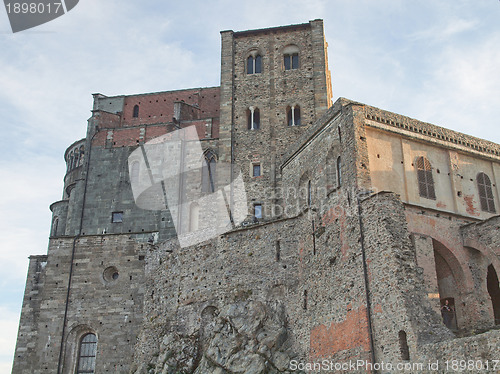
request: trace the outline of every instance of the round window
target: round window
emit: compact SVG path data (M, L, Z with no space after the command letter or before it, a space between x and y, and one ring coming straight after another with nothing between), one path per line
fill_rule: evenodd
M111 267L106 268L103 273L103 277L106 282L111 282L116 281L119 277L119 273L117 268L113 266L109 266Z

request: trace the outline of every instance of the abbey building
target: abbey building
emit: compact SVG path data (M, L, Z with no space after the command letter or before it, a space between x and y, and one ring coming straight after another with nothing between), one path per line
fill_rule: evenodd
M500 145L343 98L333 101L322 20L302 24L239 32L221 31L221 86L111 97L96 93L86 137L73 143L64 154L67 166L61 200L50 205L53 216L47 255L31 255L12 373L296 373L292 364L360 360L368 363L417 364L437 362L444 371L447 360L474 360L493 373L500 345L500 237L499 224ZM191 233L208 232L217 220L203 198L219 194L213 209L227 208L224 230L183 242ZM168 152L178 151L179 159L160 152L152 163L159 141ZM187 166L173 176L162 170L179 164ZM198 169L183 161L187 156L201 161ZM170 141L180 132L190 135L174 145ZM413 372L433 371L426 365ZM172 190L179 204L172 204Z

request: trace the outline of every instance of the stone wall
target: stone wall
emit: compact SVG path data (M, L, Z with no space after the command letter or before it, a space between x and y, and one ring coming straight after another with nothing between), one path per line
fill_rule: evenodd
M141 244L135 239L140 234L95 236L87 236L76 239L72 266L73 238L61 238L51 239L47 256L32 259L28 275L29 281L23 303L23 311L13 371L15 373L57 373L59 363L61 368L61 373L74 373L80 339L85 333L92 332L98 336L98 357L103 354L97 361L96 372L105 373L128 372L131 361L123 358L132 356L134 344L142 318L144 258L148 244ZM61 343L64 347L60 363ZM113 279L114 272L118 274L117 278ZM68 293L68 282L72 282Z

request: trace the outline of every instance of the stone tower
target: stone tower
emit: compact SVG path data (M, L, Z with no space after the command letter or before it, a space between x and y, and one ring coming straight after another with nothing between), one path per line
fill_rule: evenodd
M233 161L243 174L249 200L253 204L256 218L269 218L280 213L271 208L280 201L273 198L273 193L279 181L277 163L287 147L294 143L331 105L332 90L322 20L316 20L303 24L239 32L221 31L222 47L221 68L220 159L227 162Z

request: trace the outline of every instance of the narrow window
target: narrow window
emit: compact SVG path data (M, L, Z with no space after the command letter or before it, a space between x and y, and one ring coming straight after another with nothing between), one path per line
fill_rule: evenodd
M260 164L253 164L252 176L255 177L261 176L261 169Z
M285 54L284 57L284 66L285 70L299 69L299 57L298 53L293 53L291 54Z
M491 181L489 176L482 172L477 175L477 182L479 193L481 207L482 211L492 213L496 213L494 202L492 187Z
M133 109L133 116L134 118L138 118L139 114L139 106L137 105L135 105Z
M112 215L112 223L122 223L123 221L123 212L113 212Z
M337 186L340 187L342 183L342 167L341 158L340 155L337 159Z
M262 72L262 58L260 55L256 54L257 55L250 55L247 59L247 74L258 74Z
M216 163L215 154L211 151L207 151L204 155L203 165L202 170L202 193L210 193L215 191L215 179Z
M262 71L262 57L259 55L258 54L255 58L255 73L261 73Z
M80 344L78 360L77 369L77 374L95 374L95 365L97 350L97 338L95 334L89 333L82 338Z
M249 130L256 130L260 129L260 110L257 108L253 107L249 107L247 111L247 125Z
M307 203L309 208L311 207L312 203L312 190L311 181L309 181L308 184L308 194Z
M304 290L303 297L303 309L306 310L307 310L308 298L308 294L307 290Z
M260 204L255 204L254 207L254 218L257 219L262 219L262 205Z
M299 62L298 53L294 53L296 54L292 54L291 59L292 57L292 69L298 69L299 67Z
M432 168L430 162L424 157L419 157L416 162L417 166L417 175L418 179L419 191L420 196L426 198L435 200L436 198L432 173Z
M288 126L300 126L301 124L301 120L300 107L298 105L289 107L288 106L287 115Z
M278 239L275 244L276 253L275 256L276 261L279 262L281 257L280 241Z
M253 56L249 56L247 60L247 74L254 74L254 58Z
M407 341L407 335L405 331L401 330L400 330L398 334L399 336L399 341L400 349L401 359L405 361L409 361L410 359L409 349Z

